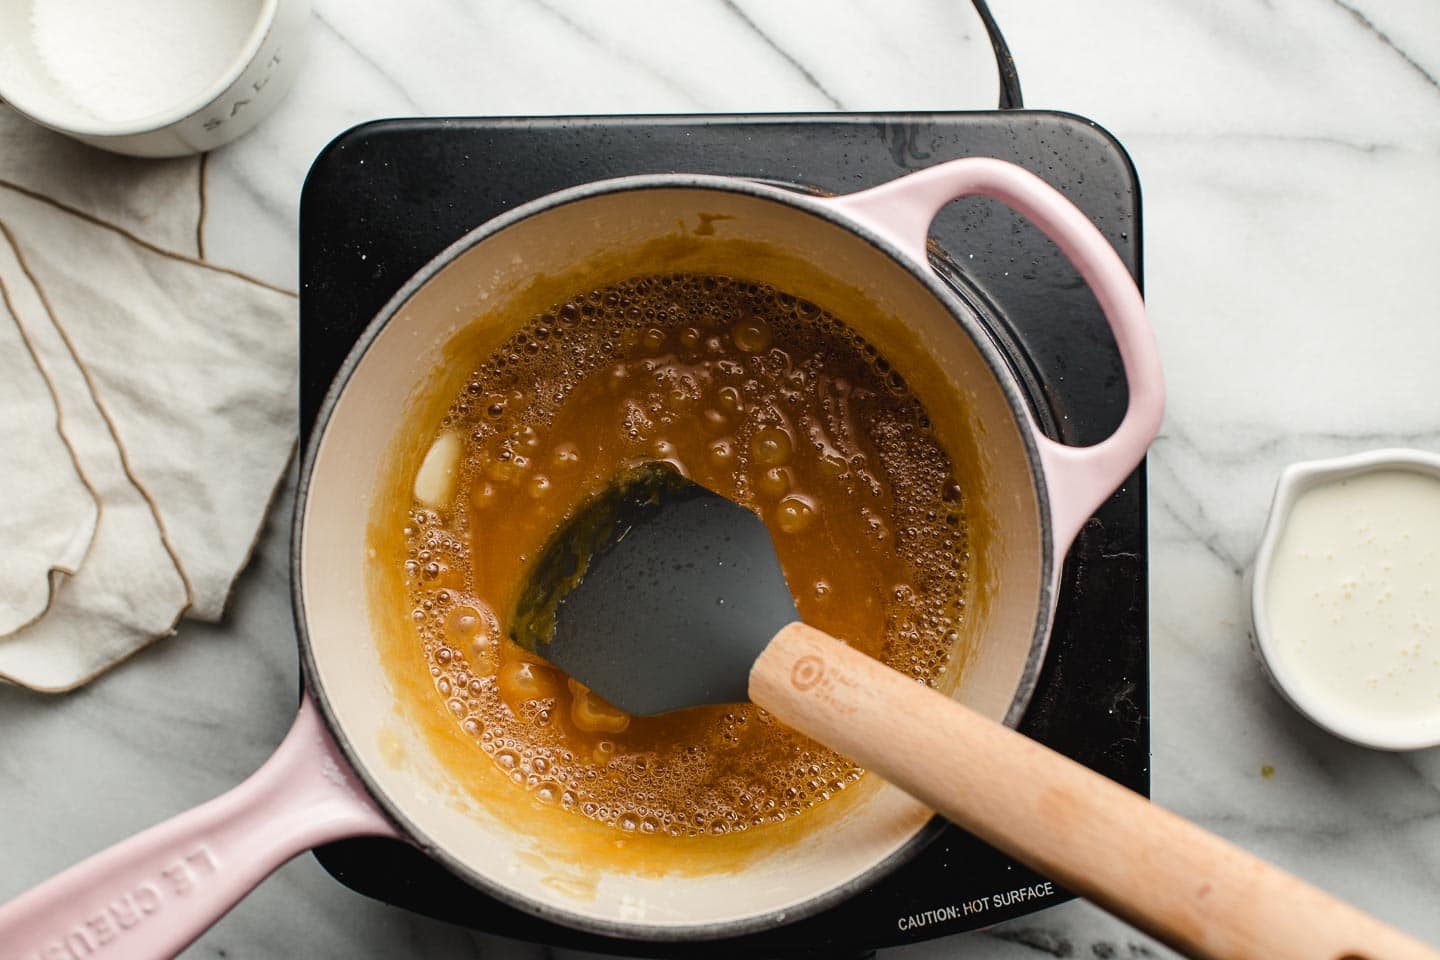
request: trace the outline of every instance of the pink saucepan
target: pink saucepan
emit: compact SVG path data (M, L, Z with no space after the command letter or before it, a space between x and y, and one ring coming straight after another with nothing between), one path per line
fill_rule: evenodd
M743 865L743 882L724 872L657 877L615 868L582 892L551 882L527 855L535 838L525 825L452 800L443 767L418 737L400 732L408 762L395 764L395 693L378 651L383 619L368 604L367 527L387 460L412 424L416 401L458 336L497 342L529 316L518 307L540 278L551 284L582 271L589 282L651 272L709 271L773 284L849 320L921 394L952 457L969 461L976 481L966 503L975 527L974 569L984 601L975 605L955 697L982 718L1014 725L1026 707L1044 655L1061 561L1082 523L1137 465L1159 427L1162 409L1162 373L1140 295L1114 250L1076 208L1036 176L997 159L973 158L944 163L861 193L823 200L740 179L682 175L627 178L581 186L540 199L476 229L423 268L369 326L331 389L303 465L294 536L294 593L306 692L293 728L268 763L233 791L90 858L0 908L0 954L34 960L75 957L154 957L180 950L278 865L309 847L349 835L387 835L411 841L471 885L538 915L599 934L660 940L730 937L812 913L867 885L922 844L931 809L893 785L874 790L827 829ZM929 268L925 251L929 223L946 203L972 194L993 198L1024 214L1059 245L1093 290L1118 344L1129 388L1128 411L1111 437L1087 449L1063 447L1038 431L1008 367L974 317Z

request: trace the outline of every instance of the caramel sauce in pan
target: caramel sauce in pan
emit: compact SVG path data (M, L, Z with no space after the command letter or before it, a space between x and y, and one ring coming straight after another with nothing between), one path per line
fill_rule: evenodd
M696 844L732 843L786 830L841 794L855 794L864 771L833 752L787 729L752 704L698 708L655 718L628 717L511 640L507 622L533 558L570 513L628 466L649 459L671 460L696 481L758 511L770 529L802 618L919 680L947 686L956 678L948 666L966 619L969 546L962 488L919 400L875 348L824 310L765 285L714 275L643 276L592 290L533 318L491 355L474 357L471 375L425 441L432 449L416 476L415 497L395 527L371 538L397 585L389 598L403 618L404 665L413 687L426 680L437 715L449 718L444 761L484 767L516 796L603 827L601 834Z

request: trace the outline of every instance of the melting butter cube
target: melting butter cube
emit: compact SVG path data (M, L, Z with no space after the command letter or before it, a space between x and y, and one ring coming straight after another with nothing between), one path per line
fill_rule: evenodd
M448 431L437 438L427 453L416 475L413 491L415 497L422 505L431 509L443 509L449 505L454 495L462 446L460 435Z

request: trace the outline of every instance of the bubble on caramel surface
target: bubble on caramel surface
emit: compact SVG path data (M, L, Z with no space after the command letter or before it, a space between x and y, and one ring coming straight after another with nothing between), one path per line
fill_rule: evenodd
M569 513L628 465L664 458L696 481L754 510L766 521L803 618L925 683L944 671L963 627L969 578L963 491L919 401L874 347L826 311L769 286L718 276L643 276L577 296L532 319L473 370L435 431L462 444L452 498L442 507L418 499L404 520L405 554L394 558L407 583L410 623L429 667L437 704L475 742L478 758L535 799L635 835L715 837L790 821L852 785L864 771L748 704L698 708L656 718L630 717L508 638L507 616L532 558Z

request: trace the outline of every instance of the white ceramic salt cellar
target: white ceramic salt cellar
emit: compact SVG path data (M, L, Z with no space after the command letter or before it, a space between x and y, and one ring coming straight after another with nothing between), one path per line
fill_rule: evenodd
M311 0L115 0L80 11L75 0L21 0L0 4L0 98L28 119L91 145L118 153L148 157L179 156L207 152L248 132L283 99L299 67Z
M1345 457L1292 464L1282 472L1249 581L1253 647L1271 682L1294 707L1320 726L1353 743L1384 750L1412 750L1440 745L1440 454L1408 449L1383 449Z

